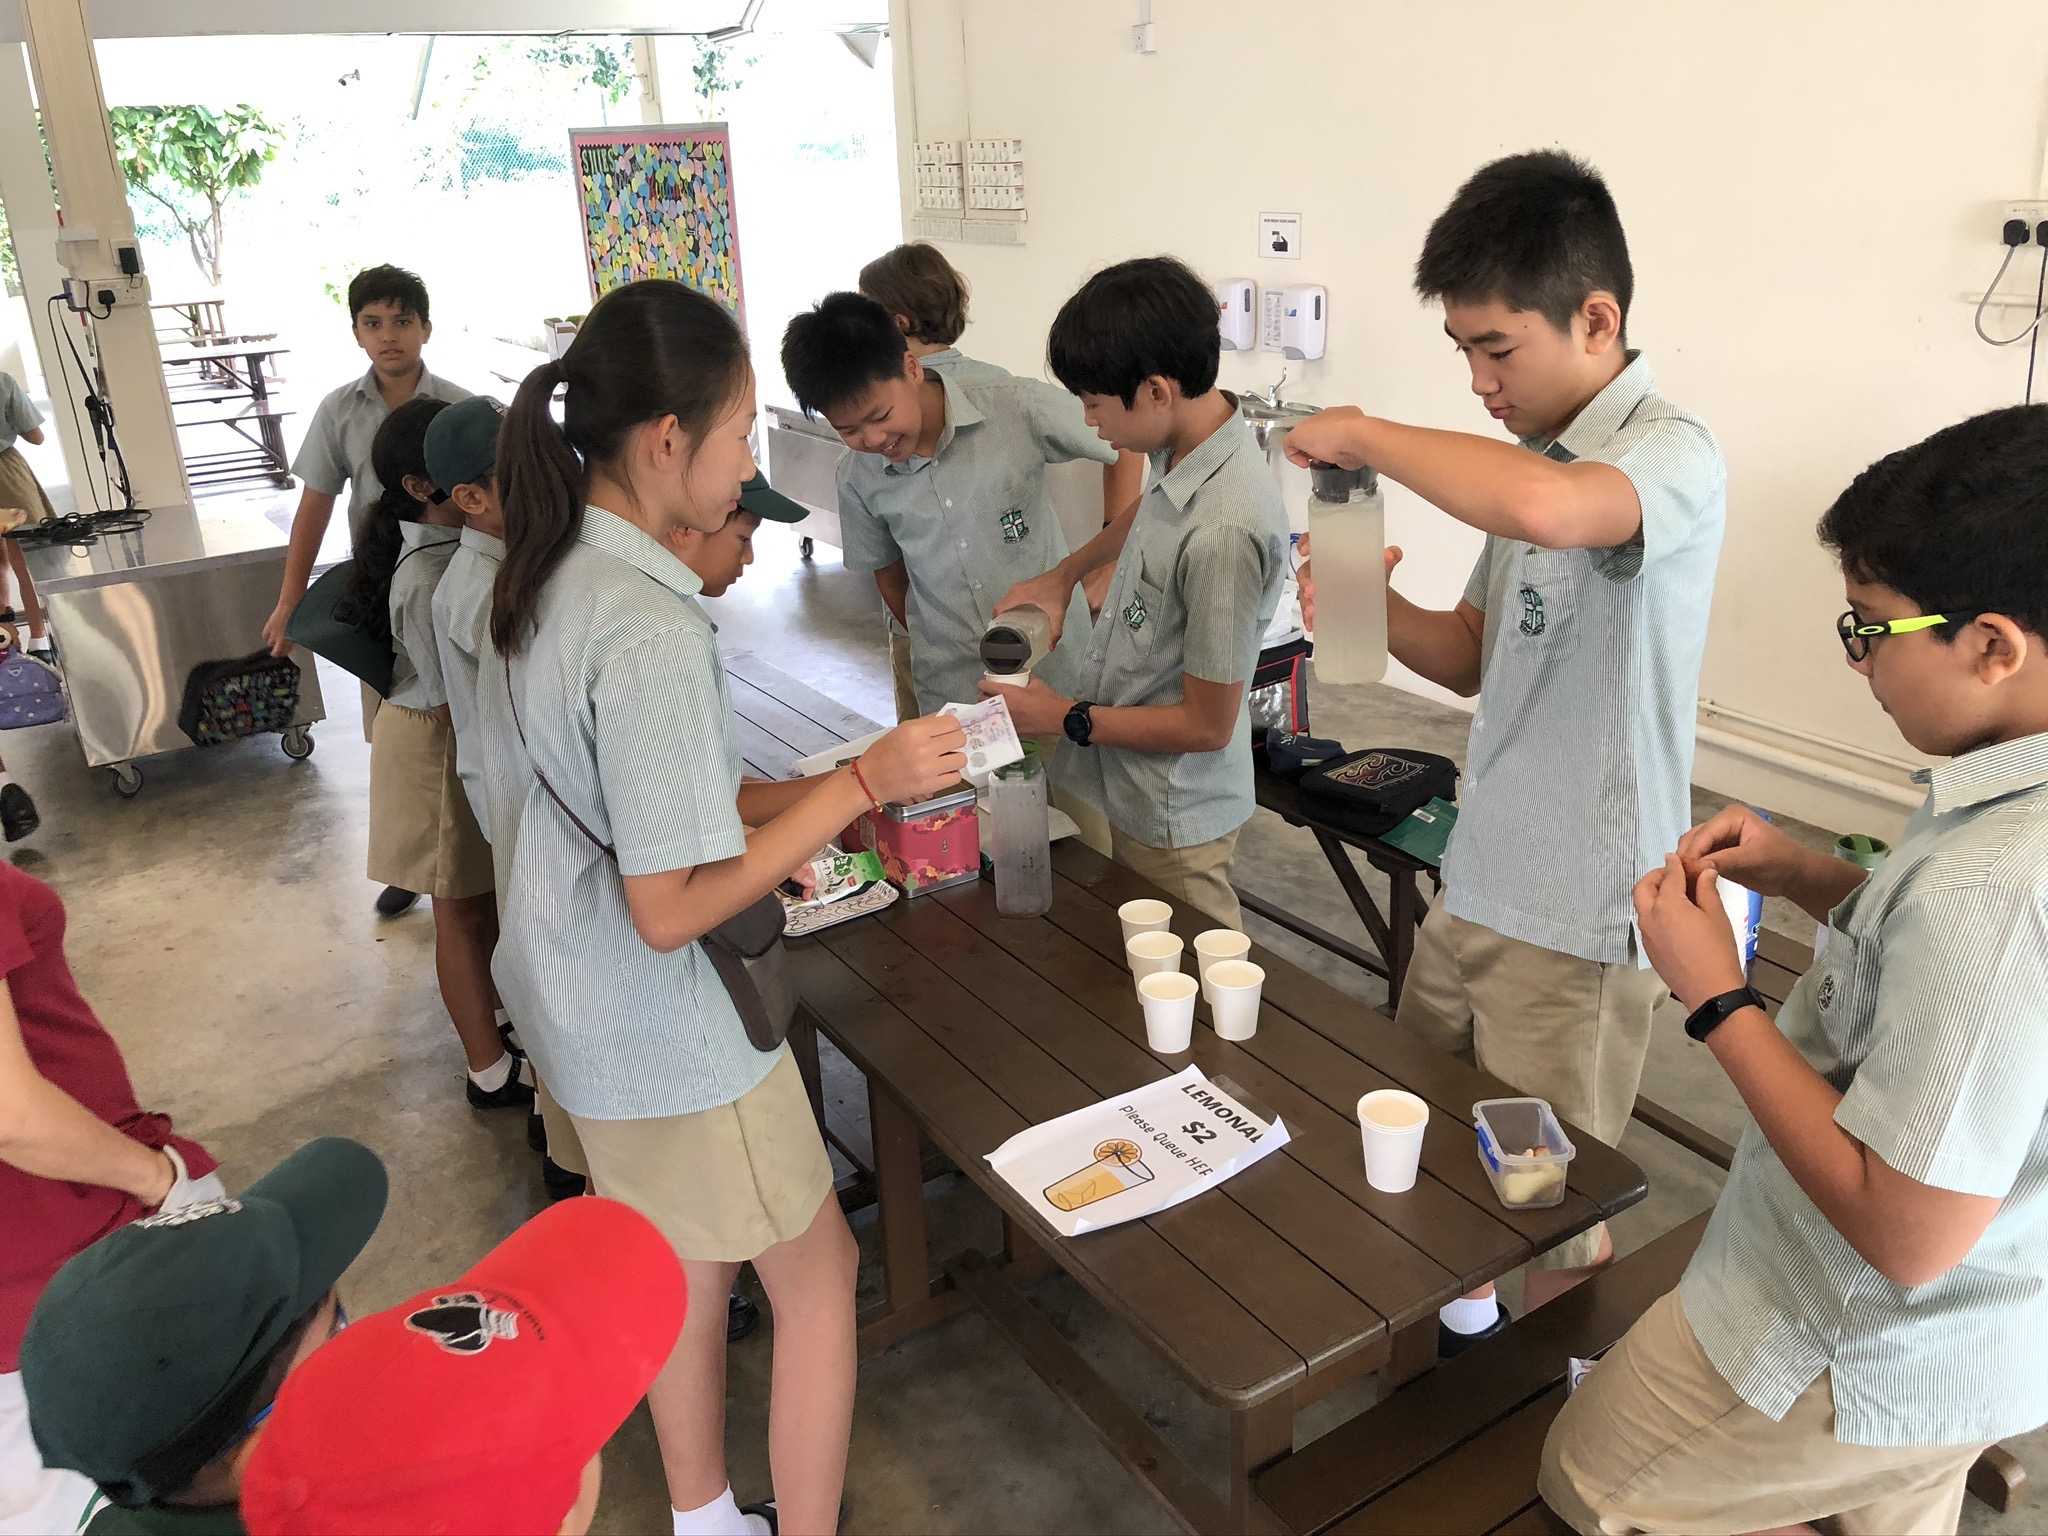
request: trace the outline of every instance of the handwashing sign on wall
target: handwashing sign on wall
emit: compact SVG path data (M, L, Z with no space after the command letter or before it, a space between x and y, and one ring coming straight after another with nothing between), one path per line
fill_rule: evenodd
M1282 1121L1265 1119L1191 1065L1172 1077L1019 1132L989 1156L990 1165L1061 1235L1071 1237L1154 1214L1208 1190L1287 1144L1289 1135Z
M1271 259L1301 259L1302 217L1300 213L1268 212L1259 214L1258 256Z

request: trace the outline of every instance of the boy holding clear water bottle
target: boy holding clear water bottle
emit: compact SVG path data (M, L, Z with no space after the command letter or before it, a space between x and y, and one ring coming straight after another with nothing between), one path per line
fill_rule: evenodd
M1479 169L1430 228L1415 274L1418 291L1443 304L1444 330L1469 368L1474 395L1517 442L1397 424L1345 406L1303 421L1287 440L1294 461L1370 467L1488 538L1454 610L1430 611L1388 590L1388 652L1416 673L1460 695L1478 695L1458 822L1443 861L1445 892L1420 933L1398 1010L1399 1021L1477 1063L1611 1145L1628 1124L1663 986L1648 965L1628 900L1635 879L1657 866L1689 824L1698 678L1725 516L1725 465L1707 427L1657 393L1648 360L1626 344L1633 275L1622 225L1605 181L1588 165L1558 151L1512 155ZM1526 1293L1537 1306L1613 1255L1604 1225L1538 1259ZM1505 1323L1491 1286L1444 1309L1440 1349L1452 1354ZM1300 580L1311 624L1317 595L1310 566Z

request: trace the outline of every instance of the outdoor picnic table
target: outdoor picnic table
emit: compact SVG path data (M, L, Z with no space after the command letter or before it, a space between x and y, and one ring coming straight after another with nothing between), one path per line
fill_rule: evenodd
M225 337L225 295L211 295L151 301L150 311L164 313L171 318L157 326L157 334L163 342L182 336L187 344L209 345Z
M1645 1176L1629 1159L1580 1132L1565 1203L1550 1210L1511 1212L1498 1205L1476 1155L1469 1109L1479 1099L1512 1094L1503 1083L1398 1033L1387 1018L1269 952L1252 950L1266 974L1258 1033L1248 1042L1222 1042L1201 1016L1190 1056L1151 1054L1124 957L1117 905L1163 892L1073 841L1056 848L1054 906L1045 918L1000 918L987 882L909 899L791 947L802 1006L791 1041L800 1059L815 1058L814 1029L866 1074L888 1299L863 1319L862 1348L874 1351L974 1304L1190 1531L1245 1530L1258 1521L1250 1477L1292 1453L1295 1413L1369 1371L1405 1381L1434 1365L1438 1307L1642 1199ZM1170 1075L1190 1062L1288 1125L1290 1144L1214 1190L1152 1218L1062 1240L986 1166L986 1155L1023 1128ZM1223 1491L1185 1464L1018 1289L1057 1264L1229 1416L1231 1449ZM750 653L726 658L743 759L763 774L785 774L796 758L866 733L872 724ZM1417 1186L1386 1195L1366 1185L1355 1106L1362 1093L1394 1085L1414 1091L1432 1106ZM1003 1211L1004 1253L966 1252L932 1265L922 1203L929 1142ZM1190 941L1207 920L1177 909L1173 928Z
M281 487L292 484L281 422L288 413L272 396L265 364L291 350L272 339L250 338L201 346L166 347L160 353L169 384L175 423L179 429L222 425L248 443L248 447L186 455L187 474L195 487L265 477ZM187 369L195 370L190 380L172 376Z

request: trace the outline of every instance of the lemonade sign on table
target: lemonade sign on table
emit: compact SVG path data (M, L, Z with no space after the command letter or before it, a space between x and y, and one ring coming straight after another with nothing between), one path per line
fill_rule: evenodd
M1070 1237L1153 1214L1206 1191L1288 1143L1285 1124L1259 1115L1192 1065L1176 1075L1020 1132L988 1156L991 1165L1057 1233Z
M743 298L730 140L724 123L577 130L571 133L571 158L593 296L642 278L672 278L715 298L743 322Z

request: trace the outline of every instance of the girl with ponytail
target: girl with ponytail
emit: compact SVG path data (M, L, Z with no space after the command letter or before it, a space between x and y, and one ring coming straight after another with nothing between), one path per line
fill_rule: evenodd
M794 783L743 783L726 681L697 579L665 542L673 532L721 528L753 477L754 379L742 334L724 308L678 283L650 279L617 289L598 301L565 356L530 373L504 419L497 468L508 546L494 586L491 631L510 705L486 750L528 770L495 973L532 1056L580 1138L595 1192L633 1205L657 1225L683 1259L693 1305L673 1358L648 1393L678 1533L766 1530L734 1503L724 1463L725 1298L740 1263L752 1261L777 1317L770 1439L779 1517L791 1530L835 1529L853 1405L855 1245L833 1193L831 1172L801 1079L786 1047L757 1051L698 940L764 895L871 805L925 796L959 779L965 738L946 716L903 724L838 773ZM550 406L563 391L561 426Z
M426 470L426 430L447 402L419 396L392 411L375 433L370 455L382 489L355 543L349 602L357 608L363 627L390 639L394 655L393 686L372 717L368 877L382 884L431 894L440 993L463 1048L468 1075L464 1093L473 1108L531 1108L532 1097L498 1031L490 959L498 935L490 851L455 773L455 744L431 612L433 593L458 543L460 513L435 490Z

